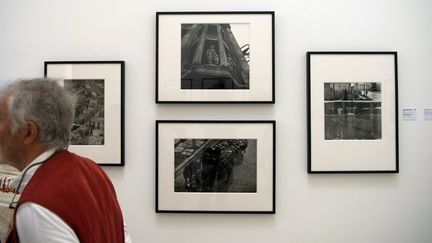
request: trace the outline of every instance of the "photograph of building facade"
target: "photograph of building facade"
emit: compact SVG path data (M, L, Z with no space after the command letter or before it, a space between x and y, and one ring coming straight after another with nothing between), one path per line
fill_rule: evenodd
M324 83L325 126L325 140L357 140L366 139L373 140L382 138L381 111L381 83L371 82L338 82L334 83Z
M234 33L233 29L236 27L249 30L249 24L181 24L181 89L249 89L249 60L250 56L249 47L249 33L239 32ZM240 44L237 39L246 39L246 43Z

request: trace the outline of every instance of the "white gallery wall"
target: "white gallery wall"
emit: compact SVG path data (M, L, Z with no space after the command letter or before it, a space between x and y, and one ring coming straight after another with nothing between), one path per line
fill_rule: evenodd
M128 0L0 0L0 85L16 78L43 76L43 61L124 60L126 64L125 103L126 167L105 167L116 188L130 233L135 243L159 243L182 242L195 243L246 242L250 243L267 242L432 242L432 121L423 121L423 109L432 107L432 0L306 0L302 1L282 0L252 1L232 0L205 1L201 0L172 0L150 1ZM306 79L306 51L398 51L399 114L403 108L417 108L417 121L399 120L399 136L400 174L307 174ZM276 215L173 214L155 214L155 119L273 119L277 121L276 184ZM276 104L272 105L180 105L155 105L155 11L181 11L206 10L275 10L275 50Z

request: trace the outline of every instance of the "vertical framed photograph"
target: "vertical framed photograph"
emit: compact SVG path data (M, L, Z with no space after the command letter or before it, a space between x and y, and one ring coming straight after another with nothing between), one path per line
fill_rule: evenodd
M157 120L156 125L156 213L262 213L275 214L275 121L177 121Z
M44 65L44 72L46 77L57 78L65 88L71 90L76 97L75 117L71 133L71 140L69 150L90 158L94 160L100 165L117 166L124 166L124 156L124 71L125 65L124 61L46 61Z
M274 12L268 11L264 12L156 12L156 46L156 103L275 103L274 86Z
M398 125L397 80L397 52L307 52L307 59L308 131L308 173L398 173Z

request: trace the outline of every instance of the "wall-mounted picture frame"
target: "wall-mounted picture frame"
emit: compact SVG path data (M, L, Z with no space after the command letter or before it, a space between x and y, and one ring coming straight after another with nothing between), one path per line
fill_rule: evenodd
M274 11L261 11L259 12L156 12L156 19L156 103L275 103L274 54Z
M156 120L156 213L244 213L275 214L275 163L276 121L246 121L174 120Z
M307 52L308 139L308 173L399 173L398 152L398 107L397 84L397 52Z
M44 76L59 79L64 87L76 95L76 99L75 118L71 133L71 143L69 150L90 158L96 161L99 165L110 166L124 166L125 162L124 155L124 97L125 65L125 61L46 61L44 64Z

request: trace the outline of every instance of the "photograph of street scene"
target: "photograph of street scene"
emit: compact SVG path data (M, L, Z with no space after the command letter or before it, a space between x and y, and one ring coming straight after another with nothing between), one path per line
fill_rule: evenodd
M220 192L253 193L257 191L257 143L256 139L174 139L174 151L175 165L174 184L175 192Z
M382 138L381 111L381 83L375 82L343 82L330 83L324 83L325 126L325 140L376 140Z
M235 24L181 24L181 89L249 89L249 62L250 58L249 51L249 23Z
M74 123L71 132L71 145L104 145L104 79L68 79L63 81L66 89L71 89L76 96L77 100L76 102Z

